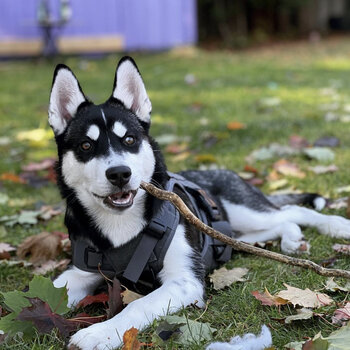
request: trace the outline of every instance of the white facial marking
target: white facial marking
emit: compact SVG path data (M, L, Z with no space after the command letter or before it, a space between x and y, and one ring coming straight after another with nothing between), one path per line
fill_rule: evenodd
M99 138L100 132L100 131L97 125L91 125L89 129L88 128L87 136L91 139L95 141Z
M120 122L116 121L113 127L113 131L118 137L123 138L125 135L127 131L126 127Z

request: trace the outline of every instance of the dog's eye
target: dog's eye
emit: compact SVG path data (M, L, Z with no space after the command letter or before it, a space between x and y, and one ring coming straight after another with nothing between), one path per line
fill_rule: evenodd
M80 147L83 151L87 151L91 149L92 146L90 142L86 141L82 143L81 143Z
M129 146L133 145L135 142L136 141L134 137L132 136L126 136L123 141L124 143L125 144Z

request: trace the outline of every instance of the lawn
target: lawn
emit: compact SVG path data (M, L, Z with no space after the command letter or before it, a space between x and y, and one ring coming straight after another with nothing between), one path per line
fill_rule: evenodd
M339 38L312 45L305 43L288 44L237 52L209 52L189 49L149 55L134 55L145 82L153 107L151 135L161 140L169 170L174 171L207 166L214 162L217 166L242 171L247 163L246 157L253 151L274 142L287 146L291 135L299 135L312 143L320 137L331 136L340 139L340 145L332 149L335 155L334 163L339 171L316 176L308 168L322 163L299 154L289 157L289 161L297 164L307 175L303 178L287 176L288 186L302 191L317 192L333 199L347 194L338 194L336 189L350 184L348 165L350 161L350 59L350 39ZM19 132L40 128L47 128L47 108L53 71L56 63L63 62L71 67L77 76L86 94L97 103L102 103L111 93L114 71L120 54L97 59L81 58L63 58L56 62L32 61L0 62L0 174L20 174L22 165L55 156L54 139L33 142L18 139ZM278 349L290 341L302 340L321 331L324 337L338 328L331 324L330 316L337 306L333 306L316 310L325 313L324 317L284 324L277 320L296 313L292 307L285 306L280 308L263 306L250 294L256 290L263 291L265 287L272 293L280 291L285 283L299 288L322 289L326 279L314 273L245 254L236 252L227 267L245 267L249 269L248 280L217 291L208 286L207 292L210 302L206 311L189 308L183 311L190 319L199 319L218 329L213 339L227 341L233 336L249 332L258 333L263 323L269 325L272 332L274 344ZM55 205L61 202L59 194L53 182L38 188L8 180L3 176L0 182L0 194L7 194L9 200L0 206L0 216L17 214L21 209L33 210L42 204ZM0 226L0 241L17 246L25 237L45 231L65 231L62 214L48 221L33 225ZM32 278L32 269L0 264L0 291L23 290ZM348 241L321 236L311 229L306 229L305 234L311 244L310 259L318 263L336 256L331 245ZM44 337L37 336L32 343L24 343L19 340L3 345L2 349L61 349L64 343L53 333ZM253 161L252 165L264 179L272 170L272 165L281 158L277 156L269 159ZM350 257L337 256L333 267L349 269ZM141 334L141 340L150 341L156 324ZM331 295L338 303L348 298L348 294L339 292ZM228 122L240 122L246 126L228 130ZM325 209L325 213L345 215L345 210ZM267 179L261 189L270 192L270 185ZM165 144L168 138L174 139L170 147ZM204 344L197 344L190 348L201 349ZM167 349L177 348L177 344L168 344ZM268 248L279 251L278 247Z

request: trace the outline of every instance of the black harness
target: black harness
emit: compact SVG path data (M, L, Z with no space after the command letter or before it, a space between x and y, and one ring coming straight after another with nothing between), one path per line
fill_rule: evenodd
M72 259L75 266L82 270L92 272L101 272L109 276L116 276L123 284L132 285L136 290L155 289L160 285L156 275L163 269L163 261L181 219L178 211L172 203L156 199L151 220L141 233L124 245L101 252L93 248L84 240L80 239L76 240L72 239ZM194 213L201 221L228 236L232 237L232 229L228 222L224 220L217 204L205 191L192 182L179 175L168 172L169 178L164 189L168 191L178 190L185 196L192 206ZM210 271L231 258L232 248L219 241L203 233L202 241L201 257L206 270Z

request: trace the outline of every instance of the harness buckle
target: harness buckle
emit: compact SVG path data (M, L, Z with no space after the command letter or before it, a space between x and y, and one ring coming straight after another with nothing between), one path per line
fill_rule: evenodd
M162 222L157 220L151 220L147 228L147 233L153 236L158 239L162 238L165 233L168 229L169 231L169 227Z
M86 247L84 251L84 262L88 269L95 269L103 263L103 254L99 252L97 252L94 248L90 247Z

